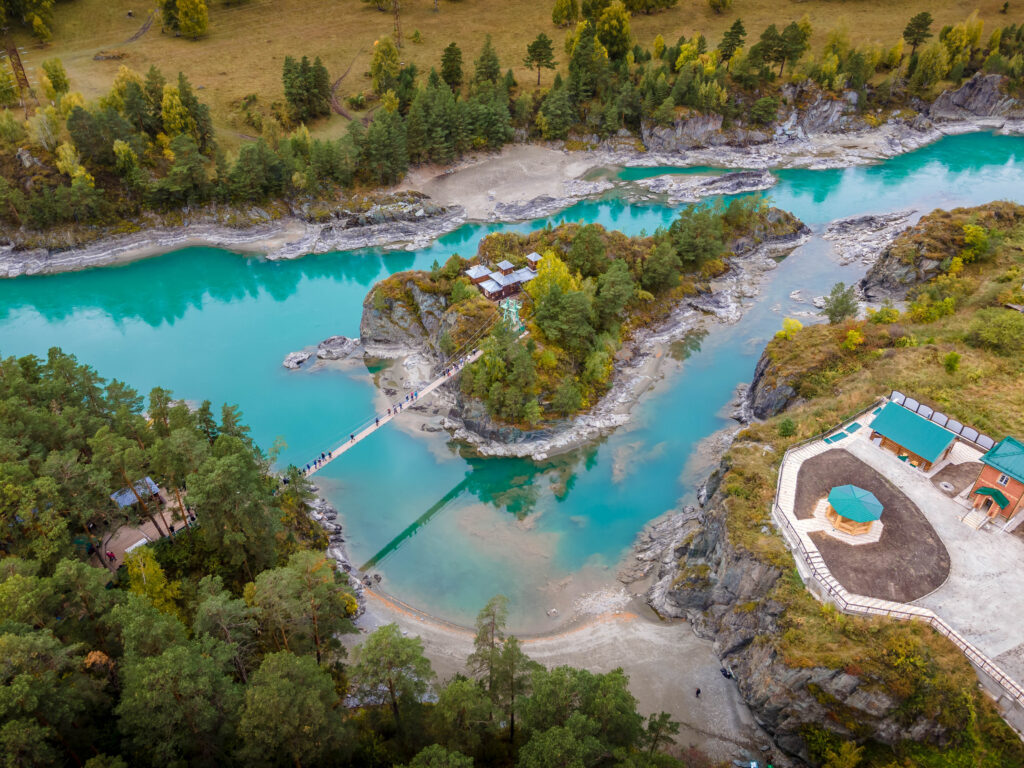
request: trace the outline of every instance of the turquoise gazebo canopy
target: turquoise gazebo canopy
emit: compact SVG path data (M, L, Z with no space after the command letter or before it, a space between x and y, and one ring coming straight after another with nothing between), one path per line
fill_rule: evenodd
M843 517L856 522L865 523L879 519L884 508L873 493L853 485L849 484L833 488L830 492L828 498L829 503L836 512Z

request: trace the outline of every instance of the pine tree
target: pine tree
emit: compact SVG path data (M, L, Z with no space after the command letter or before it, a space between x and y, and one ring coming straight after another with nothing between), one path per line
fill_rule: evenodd
M294 119L302 119L297 117L305 112L305 89L300 74L298 62L292 56L285 56L282 72L282 78L285 100Z
M492 43L491 36L488 34L485 39L485 42L479 57L475 62L474 83L477 84L488 82L493 83L497 83L501 75L499 59Z
M530 68L536 67L537 71L537 85L540 86L541 68L555 69L555 61L552 42L550 38L542 32L538 35L536 39L527 46L527 52L523 64Z
M327 68L322 64L321 59L317 56L312 67L310 88L312 96L312 104L315 116L322 116L329 115L331 111L331 84Z
M751 57L756 61L771 64L776 63L780 64L780 73L785 64L786 56L782 37L775 24L770 24L762 33L757 44L751 50Z
M537 118L537 123L544 139L564 139L575 119L575 113L570 99L567 90L563 88L553 88L545 98L541 105Z
M463 83L463 67L462 54L461 50L455 42L451 42L444 50L441 61L441 78L449 85L450 89L457 92L461 87Z
M602 80L607 62L603 54L599 51L600 45L596 38L594 28L587 22L580 31L579 39L572 52L569 63L568 91L570 97L575 104L580 104L588 100L596 93L599 82Z
M177 0L158 0L162 13L162 26L173 31L177 31L180 29L178 11L178 4Z
M183 73L179 73L178 82L178 94L184 108L188 111L194 128L192 135L201 152L208 152L213 146L214 129L208 106L199 102L189 81Z
M744 43L746 35L746 31L741 19L737 18L725 33L721 42L718 48L722 55L723 60L728 61L738 49L742 47Z
M912 45L911 56L912 58L916 52L917 47L933 36L930 28L933 21L932 15L927 11L922 11L911 18L903 32L903 39Z
M780 77L786 63L790 64L791 70L809 47L810 27L791 22L783 31L781 35L780 58L781 56Z
M362 165L370 180L377 184L392 184L398 181L405 173L408 167L408 156L404 123L399 113L380 108L375 115L367 131L362 144L363 161Z

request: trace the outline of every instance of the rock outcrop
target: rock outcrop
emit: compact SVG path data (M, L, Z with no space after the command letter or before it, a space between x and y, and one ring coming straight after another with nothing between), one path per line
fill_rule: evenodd
M797 398L797 391L786 378L780 378L778 370L767 349L762 354L756 366L754 376L748 391L748 399L750 410L754 417L760 419L770 418L781 412Z
M613 183L604 179L589 181L574 179L563 182L563 196L542 195L528 200L498 201L489 215L491 220L509 222L531 220L552 215L586 198L595 197L615 187Z
M933 121L963 120L975 117L996 117L1016 119L1024 118L1024 104L1004 92L1005 79L1002 75L977 73L958 89L944 91L933 103L927 113Z
M363 351L360 343L360 339L354 339L339 335L330 337L319 343L317 348L316 357L321 360L340 360L349 358Z
M933 278L941 272L942 259L934 259L920 254L909 259L906 252L890 247L879 258L860 282L859 286L865 298L870 301L899 300L905 299L910 289Z
M450 320L445 314L449 304L447 295L431 290L428 281L421 281L415 272L404 272L392 276L377 284L364 301L360 329L360 341L367 354L374 357L393 359L419 352L434 356L439 355L438 346L442 333L448 329Z
M312 353L305 351L296 351L288 354L284 359L282 364L285 368L292 369L298 369L304 363L312 357Z
M822 238L832 242L840 264L849 264L857 261L867 264L872 264L900 233L906 230L915 211L909 209L886 214L873 214L844 218L828 223Z
M732 195L769 189L777 183L776 177L766 170L760 171L741 171L712 176L684 176L676 174L669 174L648 179L638 180L636 184L658 195L665 195L669 204L693 203L710 196Z

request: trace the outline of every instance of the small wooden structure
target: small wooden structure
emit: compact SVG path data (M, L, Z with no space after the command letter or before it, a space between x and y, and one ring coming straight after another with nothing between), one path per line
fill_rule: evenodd
M918 468L928 471L938 462L947 456L955 441L956 435L933 422L893 402L888 402L870 425L872 429L871 442L895 454L901 459Z
M490 275L490 270L485 266L481 264L478 264L471 267L465 271L466 276L469 278L472 284L478 285L487 280Z
M876 497L870 492L850 484L833 488L829 493L826 517L836 530L852 535L862 535L869 532L874 522L880 519L883 507Z

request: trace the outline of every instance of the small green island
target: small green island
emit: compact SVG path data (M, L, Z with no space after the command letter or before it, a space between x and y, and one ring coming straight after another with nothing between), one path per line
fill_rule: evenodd
M638 330L662 324L681 300L710 291L710 282L733 269L733 262L763 246L793 248L806 227L789 213L772 207L758 195L721 203L684 209L668 227L648 236L630 237L597 224L564 224L524 234L498 233L485 238L471 261L456 255L429 271L400 272L379 283L366 299L362 330L363 340L371 345L385 337L423 345L441 361L458 358L479 347L483 354L463 371L461 393L484 404L490 418L526 429L587 411L608 391L621 348ZM487 288L491 267L528 278L489 298ZM522 326L505 323L497 299L514 290Z

